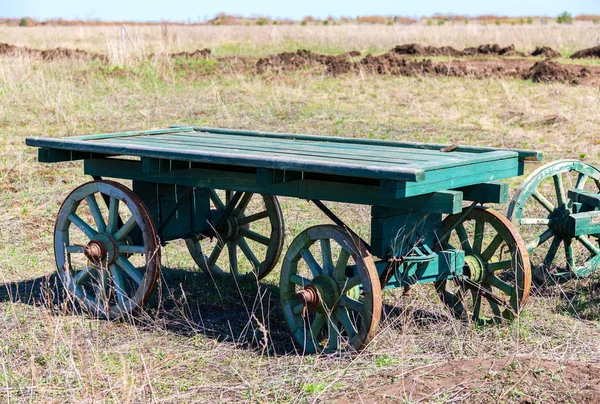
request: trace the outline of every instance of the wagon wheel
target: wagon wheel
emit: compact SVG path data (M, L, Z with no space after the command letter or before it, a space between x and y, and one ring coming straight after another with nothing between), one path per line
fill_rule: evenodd
M54 248L58 274L67 291L89 311L98 316L113 319L127 315L144 304L154 291L160 268L160 246L153 221L142 201L131 191L121 184L111 181L92 181L79 186L68 195L60 208L55 225L54 239L55 243ZM104 202L105 195L109 203Z
M567 190L572 189L585 190L596 194L600 192L600 171L592 166L577 160L561 160L544 165L533 172L519 188L510 204L507 216L518 228L526 243L536 281L542 283L546 281L551 283L562 282L572 278L583 277L595 271L600 264L600 250L598 242L599 234L586 234L574 236L566 225L570 215L581 211L581 207L568 197Z
M291 244L283 261L280 280L280 296L287 325L296 341L309 353L345 351L357 352L361 350L374 338L380 319L382 307L381 288L373 259L363 243L355 236L350 235L342 226L322 225L309 228L298 235Z
M449 229L453 228L446 240L441 240L442 248L447 249L459 249L465 251L465 263L462 276L458 276L453 279L435 282L436 289L443 303L447 305L456 317L466 319L470 315L471 320L478 323L485 323L489 321L500 322L504 319L510 319L519 314L530 293L531 276L529 260L525 246L517 230L507 218L492 209L481 207L474 208L460 223L461 213L448 216L442 223L442 233L446 234Z
M195 262L203 271L208 272L221 276L230 276L234 274L238 280L259 280L265 277L274 268L278 261L283 247L284 235L284 228L282 212L277 198L273 196L256 194L248 192L239 192L210 190L211 208L211 224L214 234L210 237L200 236L196 238L186 239L187 247Z

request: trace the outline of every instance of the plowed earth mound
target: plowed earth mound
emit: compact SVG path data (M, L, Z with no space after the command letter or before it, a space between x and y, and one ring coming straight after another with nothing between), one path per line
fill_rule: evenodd
M571 59L588 58L600 58L600 45L598 46L581 50L575 53L571 56Z
M52 49L44 50L33 49L25 47L19 47L4 43L0 43L0 55L27 55L37 57L39 57L44 60L69 59L83 59L98 60L106 63L109 59L104 55L89 52L79 49L56 48Z
M510 45L506 47L502 47L497 44L487 44L476 47L471 47L459 50L449 46L436 47L432 46L423 46L413 43L412 44L398 45L389 52L404 55L427 56L447 56L458 57L484 55L507 56L526 56L524 53L516 51L514 45Z
M418 60L409 59L393 50L379 55L368 55L357 61L352 61L343 55L319 55L306 50L300 50L296 52L287 52L258 59L256 66L257 73L261 74L269 71L278 73L306 69L322 69L325 74L336 76L342 74L352 72L364 72L373 74L411 76L437 76L487 78L512 78L530 80L535 82L548 83L554 82L576 84L588 84L592 85L600 83L600 67L586 67L575 65L563 65L548 59L537 62L525 59L476 59L454 60L439 62L428 59Z
M531 56L543 56L547 58L558 58L563 56L558 52L550 47L546 46L539 46L541 47L536 47L536 48L531 54Z
M488 402L553 403L573 402L584 403L597 403L600 396L600 364L580 362L559 362L529 358L503 358L501 359L475 359L433 364L413 369L391 372L383 377L374 377L358 389L359 393L349 394L345 399L351 401L359 401L367 403L392 402Z

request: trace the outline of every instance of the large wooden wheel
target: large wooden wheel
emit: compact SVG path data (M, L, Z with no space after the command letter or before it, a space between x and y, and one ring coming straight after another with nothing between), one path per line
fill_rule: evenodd
M580 234L576 236L570 233L567 223L571 215L580 211L582 207L569 198L567 191L571 189L587 191L596 194L600 193L600 170L586 163L576 160L561 160L544 165L531 173L518 189L510 204L507 216L518 228L526 243L533 269L536 282L562 282L572 278L587 276L600 267L600 248L598 240L599 234Z
M296 342L308 353L346 351L356 352L362 350L374 338L380 319L382 308L381 288L373 259L363 243L357 238L348 233L343 227L331 225L322 225L309 228L299 234L290 245L283 262L280 280L280 296L287 325Z
M234 276L239 280L259 280L268 275L278 262L283 247L284 237L284 226L282 212L277 198L273 196L256 194L245 192L219 191L211 190L211 225L213 230L210 237L202 236L186 240L187 247L196 264L204 271L220 276Z
M454 279L436 282L435 286L440 298L456 317L471 320L478 323L485 323L489 321L499 322L505 319L510 319L519 314L529 296L531 280L530 265L525 245L518 232L507 218L490 208L476 207L461 221L462 213L447 216L442 223L442 234L446 234L452 228L446 240L441 240L443 249L465 250L465 263L462 276L458 276Z
M92 313L99 316L114 319L128 314L140 307L153 294L160 269L160 245L152 219L141 200L125 186L111 181L93 181L80 186L69 194L60 208L55 225L54 246L58 275L69 294Z

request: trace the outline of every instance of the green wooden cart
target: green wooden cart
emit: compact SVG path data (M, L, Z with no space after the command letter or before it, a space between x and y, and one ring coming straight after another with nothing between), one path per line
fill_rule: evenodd
M518 315L530 294L531 272L529 253L540 251L543 244L550 246L534 267L556 279L589 274L598 266L599 171L579 161L562 161L537 170L518 191L506 217L482 204L508 202L508 184L497 180L523 175L525 160L541 160L540 152L275 133L181 126L167 129L61 138L27 138L27 145L39 147L39 162L84 161L84 172L94 178L68 194L58 213L55 229L55 254L58 273L66 290L93 313L110 318L124 317L143 305L153 292L161 267L160 247L182 238L199 268L209 274L230 276L237 281L259 281L277 265L284 246L284 222L278 196L308 199L334 223L303 229L290 244L283 259L279 281L281 303L287 324L296 342L309 352L364 349L375 335L382 310L381 290L432 282L441 299L456 316L479 322L505 320ZM370 242L364 241L324 204L323 201L370 205ZM578 267L572 241L577 240L587 251ZM549 177L557 196L554 201L543 195ZM562 175L577 174L574 186L563 185ZM516 226L533 230L525 243ZM132 189L103 177L131 180ZM561 269L555 265L563 255L566 266ZM556 254L561 243L565 244L565 254ZM584 189L586 184L596 186L595 190Z

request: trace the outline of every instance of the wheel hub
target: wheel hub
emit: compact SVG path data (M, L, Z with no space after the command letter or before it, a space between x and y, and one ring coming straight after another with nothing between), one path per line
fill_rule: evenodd
M117 242L109 234L100 233L90 240L87 245L84 246L84 255L94 264L99 266L105 263L107 266L113 264L117 259L119 254Z
M567 224L571 211L567 209L563 208L557 208L550 216L550 222L549 226L555 234L562 238L569 238L574 237L567 231Z
M305 305L308 310L315 310L321 313L325 313L331 311L338 302L340 294L338 285L332 277L325 275L319 275L313 279L311 283L301 290L296 293L298 300Z
M485 266L482 260L479 256L475 255L466 255L465 258L465 264L463 268L464 274L471 280L479 283L483 281L484 277L485 270Z

